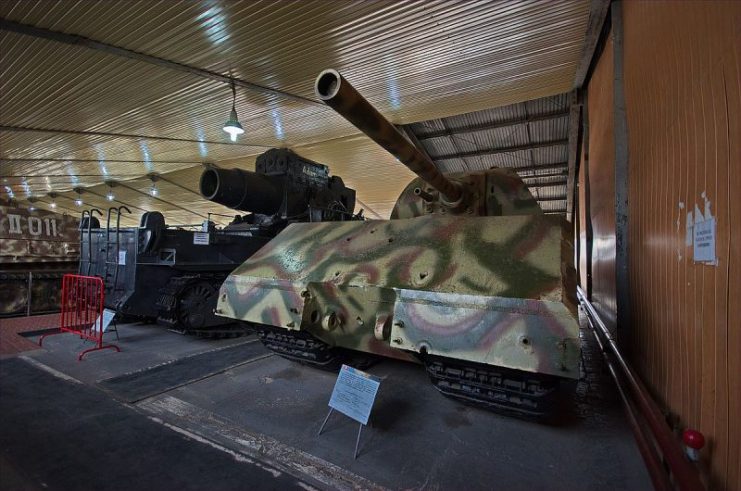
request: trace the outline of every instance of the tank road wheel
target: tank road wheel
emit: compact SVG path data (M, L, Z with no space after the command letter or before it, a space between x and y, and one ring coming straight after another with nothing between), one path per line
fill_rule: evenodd
M256 327L257 332L264 346L284 358L312 367L328 371L338 371L343 364L349 365L362 370L368 368L377 362L378 358L370 355L340 348L333 348L305 331L292 331L261 325Z
M192 334L199 337L217 339L222 338L239 337L248 332L243 326L235 324L221 324L221 319L218 320L219 324L215 325L215 317L213 313L216 303L218 292L217 288L208 281L204 280L190 283L181 290L177 297L177 320L187 334Z
M544 422L554 415L557 403L556 399L559 382L557 377L504 368L429 355L422 358L433 385L444 395L462 402L496 412Z
M215 308L219 287L224 278L223 275L199 275L172 277L165 287L161 288L159 297L157 301L158 313L157 322L162 325L168 326L173 330L182 334L188 334L206 338L225 338L242 336L249 332L249 325L215 316L213 312Z
M215 302L216 291L208 282L200 281L191 284L185 287L180 293L177 300L177 312L179 323L187 329L199 329L204 327L212 313Z

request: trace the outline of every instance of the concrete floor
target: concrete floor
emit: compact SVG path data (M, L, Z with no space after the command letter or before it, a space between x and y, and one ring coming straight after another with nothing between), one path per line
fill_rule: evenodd
M352 459L358 425L335 412L321 437L316 434L327 412L327 405L336 375L296 364L250 347L249 356L202 377L175 384L132 405L115 399L117 394L101 390L100 381L188 357L250 341L246 338L211 341L180 335L152 326L129 325L120 327L122 353L107 351L92 353L78 363L75 355L84 345L71 335L52 336L45 341L45 349L25 354L20 359L0 360L5 385L7 363L21 363L45 379L56 370L56 384L70 384L72 388L53 397L34 396L33 383L12 383L11 398L4 386L1 406L14 407L14 398L29 399L39 406L55 407L66 394L84 391L141 418L180 438L187 438L192 449L218 451L232 461L237 472L259 477L222 480L216 468L207 472L219 489L289 487L297 485L322 489L575 489L651 489L650 482L607 375L602 370L591 342L585 346L583 380L567 387L559 425L542 425L482 411L445 398L430 385L422 367L386 360L367 370L383 379L369 428L363 431L358 460ZM15 475L39 476L38 464L18 457L29 453L17 448L19 442L4 441L0 454L0 466L10 467ZM163 450L159 454L170 472L185 476L194 469L179 454ZM29 445L45 435L68 431L64 424L55 423L34 429L43 435L28 434ZM139 482L140 473L133 471L126 477L131 489L157 484L157 489L175 489L166 482ZM286 482L263 477L263 466L280 475ZM116 445L106 445L100 452L115 453ZM8 431L6 419L0 419L3 436ZM70 377L83 383L65 382L57 377ZM193 476L194 487L201 483L200 476ZM239 459L258 463L252 468ZM86 488L84 475L77 483ZM142 378L156 371L143 371Z

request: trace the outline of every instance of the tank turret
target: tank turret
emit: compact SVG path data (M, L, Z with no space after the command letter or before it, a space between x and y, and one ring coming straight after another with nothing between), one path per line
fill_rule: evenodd
M520 178L513 171L498 169L443 175L430 159L377 111L336 70L324 70L315 82L316 95L418 175L398 197L390 219L359 222L294 224L283 231L224 280L215 312L226 317L256 323L263 343L281 356L319 367L335 367L342 363L357 363L375 355L423 363L435 387L447 396L487 408L533 418L548 415L559 380L579 377L579 327L576 319L575 280L571 235L563 217L545 215Z
M514 172L508 169L493 169L489 171L462 173L446 176L441 173L427 155L408 140L401 131L386 119L336 70L329 69L320 73L315 82L315 93L323 101L369 137L385 149L418 176L406 188L399 197L392 213L392 218L408 218L432 213L480 216L527 214L540 214L542 211L524 183Z

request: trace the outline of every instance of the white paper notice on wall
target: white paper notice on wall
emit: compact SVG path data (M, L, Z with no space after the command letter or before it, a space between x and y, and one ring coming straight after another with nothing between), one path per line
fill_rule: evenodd
M126 263L126 251L119 251L118 254L118 264L121 265L125 265Z
M693 257L695 262L701 262L715 264L716 261L715 248L716 222L714 218L694 223L694 229L693 227L694 241Z
M198 232L194 232L193 239L193 244L198 245L209 245L210 240L210 236L209 233Z

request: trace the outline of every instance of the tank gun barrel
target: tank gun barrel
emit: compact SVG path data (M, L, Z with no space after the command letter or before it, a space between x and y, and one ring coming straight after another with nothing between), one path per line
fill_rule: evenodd
M321 72L315 82L315 93L320 99L394 156L407 167L441 193L445 203L454 206L459 204L464 196L460 186L443 175L429 158L415 146L391 123L382 115L336 70L328 69Z
M273 214L280 208L283 200L285 181L275 176L269 176L241 169L231 169L209 168L202 173L200 181L200 192L204 198L236 210L262 214Z

